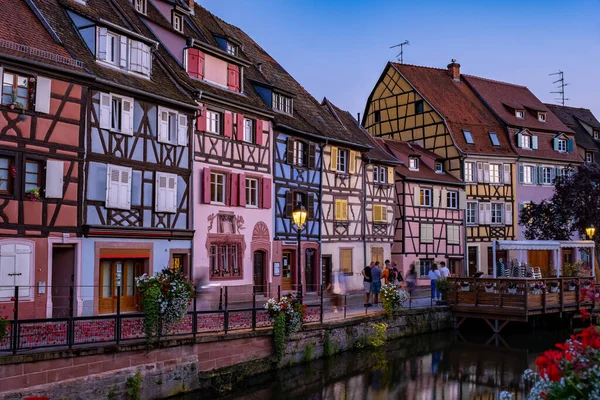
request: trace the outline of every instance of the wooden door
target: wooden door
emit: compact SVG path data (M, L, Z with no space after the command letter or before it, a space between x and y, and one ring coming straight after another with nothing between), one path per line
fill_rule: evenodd
M315 292L317 286L315 281L316 273L315 269L316 269L314 260L315 256L315 249L306 249L305 254L305 278L306 292Z
M262 251L255 251L253 255L253 285L254 283L256 293L265 293L265 253Z
M52 278L51 285L52 307L52 318L65 318L69 316L69 308L71 304L69 297L70 295L70 289L74 284L75 258L75 247L71 245L66 246L62 245L54 245L52 248Z
M121 312L129 312L139 310L139 304L137 290L135 286L135 277L140 275L141 269L141 261L137 260L101 260L100 267L100 281L99 314L113 313L117 312L117 288L121 287Z
M469 246L471 247L468 247L468 276L473 276L477 271L478 273L478 248L473 246Z
M293 252L289 251L284 251L282 258L281 280L282 290L292 290L293 272L293 265L294 261Z
M549 277L549 266L551 258L551 250L528 250L528 262L530 266L534 268L539 266L543 278Z

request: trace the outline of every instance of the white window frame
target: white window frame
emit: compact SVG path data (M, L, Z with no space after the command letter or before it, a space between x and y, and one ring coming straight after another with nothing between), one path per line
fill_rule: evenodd
M534 184L536 171L535 166L531 165L523 165L523 184Z
M593 153L589 152L586 152L586 162L588 163L592 163L593 161Z
M540 182L540 184L545 185L551 185L554 183L553 180L553 167L542 166L542 171L542 182Z
M475 177L476 166L474 162L465 162L465 182L476 182L476 175Z
M409 170L416 171L420 170L419 169L419 161L418 157L410 156L409 157Z
M231 55L236 56L237 56L238 52L238 46L228 41L227 40L226 47L226 52Z
M349 163L349 150L345 149L338 149L337 154L337 172L346 173L348 172Z
M255 121L251 119L244 118L243 122L243 126L244 132L243 141L247 143L255 143Z
M177 184L178 176L175 174L160 172L156 172L155 192L156 192L155 212L176 213L178 208L177 199Z
M520 119L524 119L525 117L525 112L521 110L516 110L515 113L516 118Z
M224 205L226 201L227 179L227 174L218 172L211 172L211 178L210 182L211 186L211 204L215 204ZM221 196L219 196L218 191L219 188L221 188ZM215 195L213 198L213 191Z
M465 210L466 222L467 225L477 225L478 223L479 210L478 203L477 201L467 201ZM471 206L473 207L472 214L472 220L470 220L470 212L469 207Z
M293 161L294 165L301 166L307 166L307 145L305 142L298 140L294 140L293 145L293 156L294 154Z
M500 164L494 164L490 163L489 166L489 183L494 184L500 184L502 183L501 176L502 165ZM497 172L496 170L497 167Z
M260 183L259 179L251 177L246 177L245 188L246 186L246 206L250 208L258 208L259 204L259 191Z
M106 39L106 57L103 61L110 64L118 66L120 62L120 35L111 32L107 32ZM109 53L110 55L114 59L109 59Z
M435 172L438 173L444 173L443 162L439 161L435 161Z
M558 143L557 145L558 151L562 153L566 153L567 151L567 140L563 139L558 139Z
M375 183L379 183L379 166L374 166L373 169L373 182Z
M434 241L434 236L433 238L434 230L434 225L430 223L421 223L420 226L420 242L423 243L433 243Z
M474 140L472 134L473 133L469 130L463 130L463 135L467 144L474 144Z
M107 164L106 196L105 208L129 210L131 209L131 199L132 177L132 168L128 167ZM113 173L118 173L118 178L117 182L112 180ZM128 182L123 182L123 175L127 173Z
M458 225L447 225L447 230L446 234L447 244L460 244L460 226Z
M222 123L222 113L216 111L208 110L206 112L206 132L211 133L217 135L222 135L221 129Z
M447 208L452 209L458 209L459 204L458 193L459 192L453 191L448 191L447 193L446 204Z
M134 7L136 10L137 11L145 15L146 15L147 11L147 0L134 0Z
M491 202L490 215L490 224L493 225L503 225L504 223L504 213L505 207L503 202Z
M419 197L419 205L423 207L432 207L433 205L433 190L430 188L420 188Z
M188 142L188 126L187 115L178 113L177 111L163 107L158 107L157 112L157 122L158 128L157 139L159 142L172 145L187 146ZM166 123L163 117L163 113L167 113L167 118Z
M379 183L383 184L387 184L387 174L388 172L387 167L379 167Z
M531 149L531 136L523 134L521 136L521 140L520 147L526 149Z
M182 15L177 13L173 13L172 17L173 21L172 20L172 25L175 30L179 32L183 32L183 17Z
M135 107L133 98L111 93L100 93L99 124L101 129L107 129L111 131L127 135L133 135L134 131L133 127L134 115L134 111ZM120 101L120 120L118 126L113 125L114 113L113 103L115 100Z
M489 132L488 134L492 143L493 146L499 146L501 145L499 139L498 134L495 132Z
M538 120L541 122L546 122L546 113L544 112L538 112Z

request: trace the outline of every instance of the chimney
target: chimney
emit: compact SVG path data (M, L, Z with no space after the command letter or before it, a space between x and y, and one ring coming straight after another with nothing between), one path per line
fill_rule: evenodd
M458 81L460 81L460 64L456 63L456 59L452 59L450 64L447 65L448 71L453 80Z

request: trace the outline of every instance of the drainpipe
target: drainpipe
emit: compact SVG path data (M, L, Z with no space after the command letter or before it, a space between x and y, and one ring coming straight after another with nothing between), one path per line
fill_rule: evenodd
M370 164L371 160L367 156L367 161L363 169L362 179L363 195L362 215L363 245L363 267L367 265L367 250L366 229L366 203L367 199L366 192L367 194L366 181L366 166Z
M319 266L320 264L320 275L321 285L324 285L323 278L323 271L322 256L323 258L322 249L322 229L323 213L322 204L323 182L324 160L324 149L328 144L328 139L325 139L325 144L321 145L320 152L320 162L319 171L320 175L319 184L319 197L318 201L319 207L319 218L318 241L318 245L320 257Z

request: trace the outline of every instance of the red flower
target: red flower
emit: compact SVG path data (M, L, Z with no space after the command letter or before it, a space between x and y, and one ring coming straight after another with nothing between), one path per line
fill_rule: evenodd
M580 308L581 317L582 321L585 321L589 319L590 318L590 314L588 313L587 309L583 308L581 310ZM582 290L583 292L583 289Z

